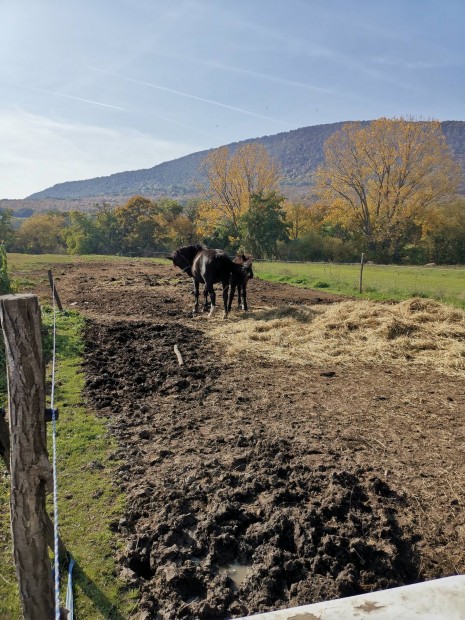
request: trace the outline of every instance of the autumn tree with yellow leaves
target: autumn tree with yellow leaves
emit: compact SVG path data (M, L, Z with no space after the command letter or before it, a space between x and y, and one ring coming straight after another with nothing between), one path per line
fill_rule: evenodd
M197 241L197 232L196 225L197 207L195 201L191 200L184 208L180 203L172 199L165 198L158 201L158 212L155 219L159 227L159 235L161 239L167 247L176 246L190 245Z
M205 180L196 185L202 196L202 200L199 210L199 216L201 232L205 235L210 234L218 225L223 225L231 229L232 234L240 238L240 219L248 211L252 195L265 196L277 191L280 177L280 170L278 164L272 159L264 146L258 143L249 143L239 147L233 153L227 145L210 152L200 166Z
M294 240L298 239L315 230L320 222L321 218L314 207L306 205L301 202L292 202L286 199L283 204L283 210L285 214L285 219L289 227L289 238Z
M16 235L16 251L39 254L45 253L56 254L64 253L66 246L65 235L67 220L66 214L62 213L39 213L27 218L22 224Z
M460 178L460 168L453 158L448 147L439 122L381 118L368 124L348 123L328 139L324 147L325 161L316 174L316 191L326 210L327 220L342 224L349 230L365 239L366 248L383 257L396 259L400 248L424 218L428 208L455 192Z

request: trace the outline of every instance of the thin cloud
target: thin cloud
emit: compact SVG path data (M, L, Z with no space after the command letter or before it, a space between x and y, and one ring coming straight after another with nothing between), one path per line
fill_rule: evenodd
M71 99L84 102L115 109L123 111L127 111L127 109L121 107L94 101L81 98L45 89L39 87L22 85L23 87L32 89L36 91L47 93L54 95ZM214 135L178 121L152 113L149 114L154 117L165 122L171 123L197 133L211 137L215 137Z
M243 31L247 30L254 33L259 46L261 41L272 42L272 50L278 44L288 53L299 56L306 56L312 59L320 59L326 62L332 62L342 67L398 87L407 90L412 91L410 84L398 80L369 66L370 60L366 59L360 61L355 57L335 47L316 44L312 41L287 32L283 29L271 28L260 23L250 21L246 21L236 17L233 13L227 12L227 23L234 24Z
M164 122L167 122L183 128L196 133L206 136L210 138L217 138L214 134L207 132L192 126L176 120L156 114L152 112L148 112L147 114Z
M202 145L163 140L129 128L107 129L90 124L61 122L54 119L29 113L20 109L4 109L0 108L0 166L9 172L0 178L0 198L23 198L32 193L61 182L111 175L119 171L149 168L161 163L199 150Z
M374 58L374 62L380 65L404 69L422 70L441 69L459 67L464 64L464 59L458 57L454 59L434 60L435 61L421 60L404 60L403 58L381 57Z
M123 76L107 71L92 67L87 67L91 70L106 75L110 76L129 82L145 86L191 99L220 107L226 109L277 123L288 127L289 123L284 122L274 118L266 116L247 110L209 99L200 97L174 89L152 83Z
M20 84L16 84L19 86L36 91L45 93L60 97L82 102L122 111L126 111L126 109L118 106L113 105L95 101L82 98L54 91L49 90L42 88L30 85Z

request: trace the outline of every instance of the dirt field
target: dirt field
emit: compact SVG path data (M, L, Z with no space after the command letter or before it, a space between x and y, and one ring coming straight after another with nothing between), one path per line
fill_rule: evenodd
M221 339L213 339L210 328L230 330L242 320L239 311L223 322L220 312L212 318L191 316L192 299L190 281L177 269L141 261L114 266L103 263L62 266L54 270L63 304L83 312L89 318L86 339L87 402L109 417L124 461L117 481L129 496L129 511L113 530L125 540L125 550L118 559L125 579L141 588L138 618L178 618L223 619L344 596L465 572L465 469L463 451L465 436L465 386L459 377L390 361L375 365L355 356L350 364L299 365L273 357L256 348L230 358ZM249 284L250 315L290 304L300 307L340 302L332 295L254 280ZM180 365L172 347L177 344L185 364ZM49 296L45 281L37 290Z

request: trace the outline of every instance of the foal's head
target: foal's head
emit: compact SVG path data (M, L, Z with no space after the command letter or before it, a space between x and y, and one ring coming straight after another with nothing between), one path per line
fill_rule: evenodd
M253 258L251 255L247 257L246 255L242 254L237 254L233 261L235 263L241 265L243 274L246 281L253 278L254 276L252 268L252 264Z

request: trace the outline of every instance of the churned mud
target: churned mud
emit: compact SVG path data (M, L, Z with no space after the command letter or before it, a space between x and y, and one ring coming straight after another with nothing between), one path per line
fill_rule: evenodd
M123 579L140 590L138 619L224 619L387 588L465 571L465 468L463 463L465 386L457 379L426 369L410 369L388 364L373 368L358 358L349 367L293 367L264 356L240 355L232 360L209 332L209 322L223 319L191 316L192 299L189 281L173 267L138 261L118 266L101 263L62 267L57 284L64 306L80 309L87 317L85 365L88 404L109 418L109 431L116 436L121 464L116 481L127 493L127 514L112 526L125 545L118 559ZM293 304L338 303L339 298L326 294L253 280L249 284L250 309ZM174 352L175 344L182 356L182 366Z

